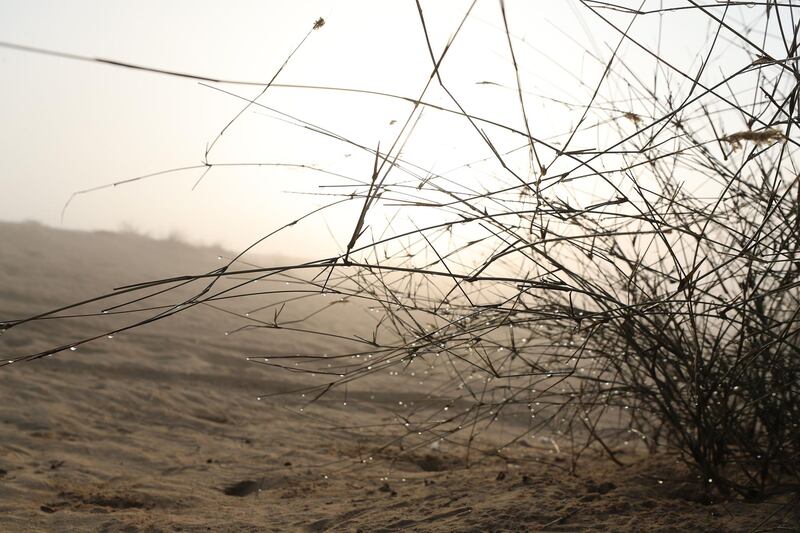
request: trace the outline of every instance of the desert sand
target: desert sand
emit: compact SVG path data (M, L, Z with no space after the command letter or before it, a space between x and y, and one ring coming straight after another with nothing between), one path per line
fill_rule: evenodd
M352 391L345 406L340 398L325 399L300 413L296 395L256 397L291 390L303 380L245 360L247 354L327 346L328 340L256 331L226 336L238 320L206 307L31 363L13 364L0 369L0 531L618 531L799 531L799 516L788 494L757 503L709 496L699 489L694 475L668 454L648 455L642 450L620 450L623 468L598 455L583 458L575 475L569 474L569 458L546 446L524 441L497 454L476 454L467 468L463 450L443 445L401 450L398 444L382 446L391 440L392 404L423 394L404 383L365 383ZM63 231L32 224L0 223L0 320L20 318L101 293L127 283L216 268L221 250L127 234ZM0 340L3 358L28 354L98 330L93 320L70 319L44 322L9 330ZM343 330L363 311L344 302L339 310L317 318L334 330Z

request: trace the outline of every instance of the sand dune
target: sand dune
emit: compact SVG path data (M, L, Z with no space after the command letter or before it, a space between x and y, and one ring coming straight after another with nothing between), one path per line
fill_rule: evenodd
M240 321L216 310L204 308L31 363L14 364L0 369L0 530L13 531L750 531L766 520L764 527L798 528L798 515L787 515L781 498L756 504L733 500L708 502L685 469L669 456L622 455L628 466L622 469L598 456L585 462L576 476L568 475L567 457L526 444L474 459L467 469L462 450L445 446L401 452L396 444L380 450L392 434L391 404L420 393L397 381L368 382L353 390L346 406L332 398L300 413L293 395L257 400L256 396L293 389L301 380L246 361L242 355L271 351L336 349L335 341L260 331L225 336ZM125 234L68 232L30 224L0 224L0 319L20 318L110 290L126 283L217 268L219 250ZM43 322L10 330L0 338L0 350L5 358L31 353L103 329L103 322L73 319ZM358 304L345 304L314 319L333 330L349 331L368 321ZM229 306L247 308L247 302L225 302Z

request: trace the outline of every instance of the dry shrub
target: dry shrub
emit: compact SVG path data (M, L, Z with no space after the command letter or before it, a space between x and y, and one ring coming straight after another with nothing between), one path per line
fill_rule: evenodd
M648 49L656 71L669 70L670 78L637 77L637 63L627 63L622 50L642 48L610 14L638 17L672 16L674 9L642 11L608 3L583 2L583 10L598 24L615 29L620 40L568 141L559 144L536 138L536 123L529 124L516 42L512 39L505 5L501 11L523 126L513 127L471 115L454 95L440 70L463 25L459 25L441 53L429 45L432 82L451 98L451 107L426 103L424 96L404 97L411 109L397 143L383 151L343 139L371 156L371 168L332 203L354 202L355 228L342 255L287 267L263 268L231 261L215 272L126 288L116 296L189 282L202 284L196 296L110 334L238 293L214 288L224 278L246 279L234 288L247 294L250 282L292 278L296 291L363 302L375 316L373 333L349 338L359 346L350 353L280 355L254 359L255 363L312 374L303 400L311 404L371 376L427 376L419 401L401 401L394 411L395 439L414 449L434 443L463 446L468 454L499 454L510 443L523 442L569 452L574 469L587 450L600 449L617 462L625 442L643 442L651 451L674 450L697 469L704 485L754 498L798 486L800 447L800 301L800 185L796 163L797 42L792 7L769 2L757 5L765 35L755 38L733 20L751 20L755 12L742 6L688 7L712 26L699 71L685 72ZM408 162L401 150L422 109L458 116L487 146L476 189ZM401 229L374 230L378 211L387 205L410 210L425 208L438 214L439 222ZM249 328L287 329L283 313L299 303L293 296L239 315ZM757 57L728 74L720 39ZM502 133L523 142L527 160L520 162L494 138ZM569 149L572 138L591 139L600 127L605 140L593 149ZM500 417L516 432L499 445L489 437ZM81 339L70 345L9 360L33 360L93 340ZM744 119L748 130L724 135L725 126L739 130ZM424 9L418 4L421 25L428 40ZM13 328L45 316L5 323ZM725 16L743 8L749 17ZM758 49L763 38L771 53Z

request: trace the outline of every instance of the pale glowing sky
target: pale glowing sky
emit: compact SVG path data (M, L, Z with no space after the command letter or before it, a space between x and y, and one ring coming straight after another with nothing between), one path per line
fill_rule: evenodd
M34 220L66 228L116 230L126 223L159 238L175 231L196 242L215 243L238 249L296 217L332 199L303 193L352 192L356 188L320 189L320 185L348 185L347 179L299 168L214 168L193 191L201 170L186 171L76 197L60 222L61 208L72 192L147 173L201 163L206 145L243 106L243 102L190 80L0 48L0 220ZM312 34L276 81L285 84L311 84L383 91L414 98L419 97L432 69L414 0L391 1L84 1L0 1L0 41L229 79L268 80L320 15L327 25ZM605 67L588 53L607 60L620 36L578 2L549 0L508 0L507 8L533 135L544 139L569 132L580 116ZM522 129L517 92L480 81L516 87L498 1L480 0L441 68L446 82L468 112ZM220 139L208 159L213 163L262 162L312 165L365 181L371 173L372 157L351 146L276 119L276 113L253 106ZM413 107L410 103L368 95L272 87L258 102L369 146L388 149ZM439 173L492 155L465 119L427 109L402 155L407 161ZM347 202L270 240L265 250L317 257L335 254L348 241L362 202ZM662 53L687 70L698 67L698 50L707 38L708 19L678 12L663 18ZM422 1L435 54L439 54L466 11L469 1ZM657 46L657 14L636 20L632 33L650 46ZM652 76L652 60L627 45L629 64ZM453 175L466 187L481 189L481 170ZM521 138L486 129L505 151L520 144ZM717 64L737 67L749 60L741 51L731 49ZM219 84L221 88L249 98L259 94L260 87ZM432 86L424 100L455 107L438 87ZM423 225L432 215L410 209L403 216ZM632 101L620 106L647 115L645 105ZM631 16L604 12L624 28ZM576 105L571 109L546 98L555 98ZM372 222L393 212L387 207ZM624 93L617 79L613 91Z

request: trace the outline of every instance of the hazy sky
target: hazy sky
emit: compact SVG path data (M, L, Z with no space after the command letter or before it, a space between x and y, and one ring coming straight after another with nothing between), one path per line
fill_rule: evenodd
M363 182L371 176L372 157L361 149L286 122L277 112L251 106L218 141L208 158L211 163L282 163L312 166L347 176L338 177L305 168L261 167L216 167L192 190L202 170L183 171L76 197L60 221L61 208L73 192L148 173L201 163L206 146L244 105L243 101L190 80L0 48L0 220L35 220L65 228L117 229L126 224L159 237L175 231L194 241L239 248L333 198L317 195L358 191L349 177ZM0 41L229 79L268 81L318 17L325 17L326 25L313 33L275 81L284 84L309 84L384 91L417 99L432 71L415 1L395 1L70 1L0 1ZM620 36L576 1L507 1L507 11L534 136L552 138L573 128L602 73L601 57L608 59ZM514 76L498 1L480 0L441 68L446 81L469 112L520 128L522 123ZM352 93L272 87L257 101L275 110L312 123L365 146L389 148L412 109L409 102ZM426 109L402 157L428 171L441 173L492 154L464 119ZM270 240L268 248L296 255L328 256L348 241L362 204L349 201ZM663 18L662 52L684 68L696 67L709 20L679 12ZM433 48L437 58L469 6L467 1L422 1ZM658 45L657 14L637 20L632 33L652 47ZM454 108L452 101L436 86L427 91L425 100ZM219 84L221 88L252 99L261 87ZM481 172L455 174L455 178L480 188ZM646 56L628 46L632 66L650 64ZM510 149L521 142L496 132L499 148ZM427 213L416 211L402 215L417 224L426 222ZM605 11L616 22L626 26L630 15ZM620 107L644 114L648 112L633 100ZM748 59L730 50L732 65ZM664 80L682 81L663 71ZM390 206L375 217L392 215Z

